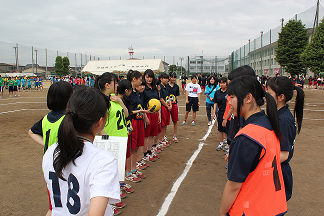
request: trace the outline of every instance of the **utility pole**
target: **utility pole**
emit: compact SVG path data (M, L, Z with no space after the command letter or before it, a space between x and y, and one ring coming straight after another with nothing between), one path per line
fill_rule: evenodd
M19 70L18 67L18 45L16 42L16 46L12 47L15 49L15 56L16 68L16 72L17 74Z
M271 48L271 28L270 31L270 47L269 60L269 73L271 76L271 65L272 61L271 56L272 49Z
M280 18L281 24L281 31L282 31L284 19L283 17L281 20ZM282 75L282 68L280 64L280 67L279 74Z
M76 53L75 56L75 72L77 75L77 64Z
M262 50L263 44L263 40L262 42L263 38L263 31L259 32L261 33L261 75L262 77L263 67L262 69L263 63L263 58L262 60L263 54Z
M248 54L249 58L249 66L251 66L250 57L250 39L248 40L249 44L249 56Z
M36 76L38 77L37 69L38 65L37 60L37 52L40 51L36 49L35 51L36 53Z
M33 49L33 45L32 47L32 73L34 73L34 65L33 52L34 52Z
M181 76L182 74L182 62L184 59L185 58L181 57L179 59L181 62Z
M47 49L45 49L46 53L46 70L45 77L46 79L48 69L47 68Z
M80 70L81 74L81 79L82 77L82 52L81 55L81 72Z

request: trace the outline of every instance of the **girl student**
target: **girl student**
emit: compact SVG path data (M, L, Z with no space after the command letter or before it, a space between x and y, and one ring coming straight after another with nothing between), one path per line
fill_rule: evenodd
M222 126L224 112L225 112L227 97L228 97L227 88L227 78L223 77L219 79L220 90L219 88L215 93L214 100L213 98L214 106L214 113L213 117L214 119L217 117L217 128L219 132L219 137L220 143L216 148L217 151L221 150L224 146L224 140L226 140L226 138L227 128ZM216 111L218 107L218 114Z
M176 138L178 125L179 118L178 109L179 111L177 97L178 96L180 95L179 87L176 83L176 80L177 76L175 72L170 72L169 75L169 82L166 86L170 96L169 95L169 99L171 103L172 108L170 112L170 115L173 123L174 129L173 138L173 142L177 143L178 141L177 136Z
M172 109L172 105L170 99L170 95L169 93L166 85L168 84L169 80L169 75L165 74L167 73L162 73L160 76L161 83L160 84L160 101L162 106L161 107L161 125L162 131L160 135L159 136L159 141L162 142L167 142L167 140L165 140L167 127L170 123L170 112Z
M280 140L281 154L280 160L281 164L284 181L285 185L286 197L287 202L291 198L293 185L293 181L292 172L289 162L293 156L294 150L294 143L296 135L296 131L299 134L301 130L303 116L304 98L305 96L303 91L300 87L294 86L292 82L287 77L279 76L270 79L267 84L267 92L274 97L276 102L278 111L280 128L284 138ZM291 100L295 89L297 92L294 110L294 117L289 109L287 102ZM296 117L297 125L296 127L295 118Z
M108 100L101 92L96 89L90 88L81 88L72 95L67 106L67 112L62 122L58 132L58 142L49 147L43 158L43 165L44 177L50 192L50 199L53 205L52 215L113 215L113 210L107 203L115 203L120 201L117 161L110 153L97 147L92 144L96 134L103 130L107 120L107 109L110 105Z
M128 133L126 123L126 117L128 117L128 110L124 104L121 98L115 95L118 86L117 81L117 76L112 73L106 72L96 78L94 85L94 87L102 92L109 99L110 103L109 111L107 109L107 121L103 130L100 134L105 134L111 136L128 137ZM114 203L114 207L121 208L126 207L124 202ZM75 87L82 86L82 88L86 88L86 86L77 84ZM121 193L122 198L126 197L126 194ZM119 182L124 185L125 185L125 182Z
M9 97L13 97L14 85L15 82L14 81L12 77L9 77L8 85Z
M127 79L131 82L132 90L129 96L131 103L132 108L130 114L131 122L133 130L128 136L128 144L127 148L130 148L129 155L130 160L127 161L126 170L126 179L133 182L139 182L142 180L135 174L139 172L136 168L136 164L138 157L142 158L142 154L138 147L144 146L144 139L145 135L144 130L144 114L149 112L149 110L143 110L142 101L139 96L139 92L136 88L141 85L142 81L142 74L139 72L130 70L127 75Z
M220 87L216 84L216 80L214 76L212 76L209 81L209 84L206 86L205 91L206 97L207 95L206 102L206 109L208 121L208 125L209 127L212 123L211 112L211 108L214 108L214 103L213 101L215 93L219 88Z
M280 142L279 140L282 136L280 129L277 108L274 98L263 90L263 88L254 76L243 76L235 79L228 85L228 92L231 98L230 103L235 117L234 124L238 124L238 117L243 116L245 120L243 128L238 132L232 142L230 151L227 176L228 180L224 189L220 212L220 216L231 215L229 216L254 215L266 215L264 216L282 215L286 213L287 207L283 178L280 163ZM266 113L259 108L264 104L264 96L267 100Z
M156 142L155 144L156 139L160 134L162 130L160 124L161 120L161 116L160 112L156 112L158 113L147 113L146 115L148 119L149 124L146 124L145 131L145 143L143 151L144 153L144 160L153 162L159 158L159 156L155 155L162 149L157 149ZM143 107L147 109L147 105L150 100L155 98L155 99L159 100L159 93L158 89L156 85L154 73L151 69L147 69L144 73L144 76L145 88L142 94L143 96ZM144 165L146 164L141 161L138 162L142 164L140 165Z
M19 92L18 85L19 87L18 82L18 78L16 77L17 78L13 78L14 84L14 86L13 91L15 95L16 98L17 94L19 98L20 97Z

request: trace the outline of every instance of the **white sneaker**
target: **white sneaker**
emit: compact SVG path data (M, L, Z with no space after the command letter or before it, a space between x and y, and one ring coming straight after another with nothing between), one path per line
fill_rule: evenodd
M222 150L222 149L224 145L225 144L219 144L217 148L215 149L218 151Z
M193 127L195 125L195 121L192 121L191 125L192 123Z
M208 123L208 126L212 125L212 122L210 120Z
M182 125L185 125L186 123L186 121L184 121L183 120Z

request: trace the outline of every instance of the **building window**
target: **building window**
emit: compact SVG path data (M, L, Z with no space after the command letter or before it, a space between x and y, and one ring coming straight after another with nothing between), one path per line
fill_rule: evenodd
M196 64L196 61L190 61L190 64Z
M194 66L190 66L190 70L195 70L197 68Z

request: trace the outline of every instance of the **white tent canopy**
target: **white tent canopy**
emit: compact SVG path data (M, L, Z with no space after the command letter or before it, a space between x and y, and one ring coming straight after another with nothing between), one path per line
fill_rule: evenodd
M160 59L129 59L125 60L107 60L93 61L89 61L85 67L83 68L82 72L89 72L93 74L100 75L104 73L104 72L121 73L127 73L130 69L139 71L140 72L145 72L145 70L149 69L153 70L154 73L159 73L167 71L167 66L168 64L164 62Z

